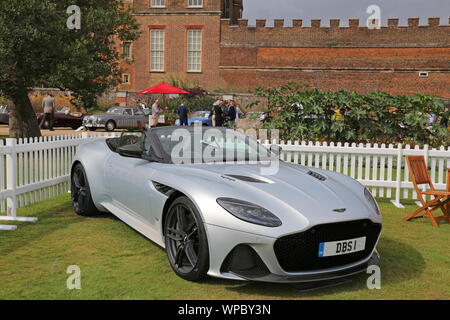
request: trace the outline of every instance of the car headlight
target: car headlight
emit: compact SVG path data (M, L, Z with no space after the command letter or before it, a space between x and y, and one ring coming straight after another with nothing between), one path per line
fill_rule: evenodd
M220 198L216 200L218 204L234 216L240 219L250 223L268 227L278 227L282 225L281 220L269 211L257 205L244 201L235 199L225 198Z
M379 207L376 201L369 190L366 187L364 190L364 194L367 201L368 201L370 205L375 211L378 215L381 215L381 212Z

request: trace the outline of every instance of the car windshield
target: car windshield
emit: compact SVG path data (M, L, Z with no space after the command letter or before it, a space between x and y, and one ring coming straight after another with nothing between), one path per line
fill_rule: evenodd
M250 161L267 161L271 160L271 152L266 149L255 140L237 131L226 129L210 128L206 129L200 128L183 128L163 127L161 128L153 129L166 155L170 157L171 161L179 164L223 162Z
M123 109L121 108L110 108L107 112L107 113L114 114L123 114Z
M70 113L70 109L67 107L63 107L56 112L61 113L66 113L66 114Z
M193 112L192 118L209 118L210 114L210 112L208 111L198 111L194 113Z

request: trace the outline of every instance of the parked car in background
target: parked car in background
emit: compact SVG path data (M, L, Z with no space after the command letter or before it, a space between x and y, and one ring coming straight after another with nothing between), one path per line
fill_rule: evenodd
M0 106L0 124L9 124L9 113L6 106Z
M191 126L195 124L196 123L200 123L204 126L207 126L212 127L212 124L211 111L196 111L198 112L194 112L190 118L188 120L188 125ZM177 125L179 125L179 119L177 122Z
M145 114L141 108L130 108L114 107L109 109L106 113L102 114L88 116L84 117L82 125L89 130L94 131L100 128L105 130L109 132L113 132L117 129L124 129L137 128L140 121L142 125L148 125L149 122L148 115Z
M69 127L75 130L81 127L83 122L83 118L87 115L79 112L73 112L67 107L63 107L54 113L54 122L53 127ZM41 122L44 115L43 113L37 113L38 124ZM49 124L46 121L43 126L44 128L48 128Z

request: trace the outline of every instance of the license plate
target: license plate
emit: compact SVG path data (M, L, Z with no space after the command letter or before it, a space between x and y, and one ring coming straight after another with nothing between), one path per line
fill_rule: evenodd
M332 256L343 255L361 251L365 250L366 237L359 238L332 242L324 242L320 243L318 255L320 257L327 257Z

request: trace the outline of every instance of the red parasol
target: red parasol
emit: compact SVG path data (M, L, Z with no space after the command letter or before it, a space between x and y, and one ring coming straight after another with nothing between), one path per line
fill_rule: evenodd
M161 83L157 85L137 93L142 95L145 94L189 94L189 92L183 90L170 85L165 83Z

